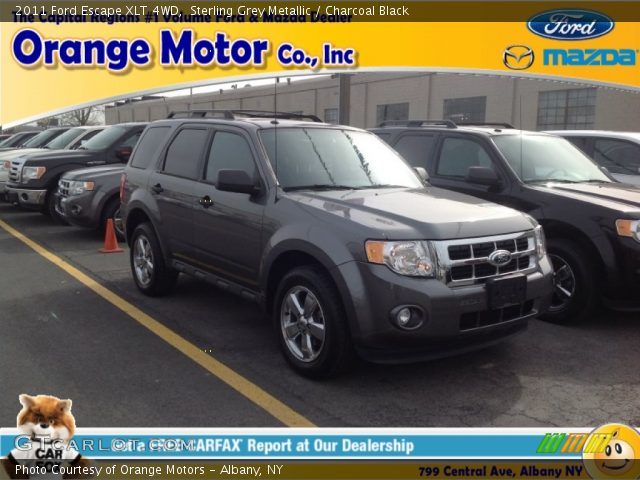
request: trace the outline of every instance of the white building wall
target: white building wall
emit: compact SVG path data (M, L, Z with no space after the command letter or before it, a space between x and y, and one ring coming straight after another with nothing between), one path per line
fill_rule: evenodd
M507 122L525 129L533 130L537 129L538 94L542 91L583 88L587 85L573 83L498 76L420 73L408 72L404 73L366 73L356 74L351 77L351 124L365 129L376 126L376 110L378 105L409 102L409 119L443 119L444 99L486 96L486 121ZM272 110L274 106L274 86L233 89L197 95L136 102L106 109L105 119L108 124L127 121L164 118L169 111L195 109L243 109ZM338 79L326 76L315 80L307 80L290 83L280 82L277 88L277 110L282 111L301 111L324 119L326 109L338 108L339 100ZM640 131L640 94L599 87L596 97L596 118L594 128Z
M628 131L640 131L640 94L633 95L619 90L607 89L600 89L596 96L596 106L595 129L617 130Z

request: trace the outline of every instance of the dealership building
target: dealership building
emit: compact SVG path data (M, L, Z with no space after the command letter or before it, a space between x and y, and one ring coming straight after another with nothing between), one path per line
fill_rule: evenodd
M349 75L349 124L363 128L373 127L386 120L431 119L449 119L460 122L505 122L528 130L573 129L640 130L640 93L619 89L572 82L496 75L412 72L396 73L360 73ZM282 80L276 85L258 86L235 86L197 94L168 97L144 97L140 100L120 102L105 109L106 124L134 121L149 121L165 118L170 111L205 109L273 110L309 114L313 114L330 123L339 123L340 76L319 75L315 78L294 81Z

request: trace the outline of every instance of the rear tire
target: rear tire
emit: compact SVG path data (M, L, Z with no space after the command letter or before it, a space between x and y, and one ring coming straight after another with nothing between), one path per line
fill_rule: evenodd
M136 285L143 294L150 296L163 296L168 294L174 289L178 276L178 272L166 265L156 234L152 226L148 223L142 223L136 227L132 235L130 253L130 261L133 278Z
M597 304L598 299L596 277L594 268L590 263L589 256L579 244L565 239L549 239L547 243L547 250L554 269L554 291L550 308L541 318L554 323L565 324L583 321L591 316Z
M305 266L294 269L285 275L278 286L273 309L273 318L274 330L284 357L294 370L304 376L315 379L327 378L338 375L351 366L354 355L353 348L341 299L331 278L320 268L312 266Z

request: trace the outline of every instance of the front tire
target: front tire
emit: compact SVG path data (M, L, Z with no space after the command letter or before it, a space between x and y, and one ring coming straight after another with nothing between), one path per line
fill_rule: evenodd
M54 192L49 192L46 197L45 202L44 208L42 212L44 214L51 217L54 222L59 225L69 225L69 223L56 211L55 206L56 200Z
M547 250L554 269L554 291L549 310L541 318L547 321L563 324L583 321L592 314L597 303L597 289L595 272L590 263L591 259L580 245L565 239L550 239L547 244Z
M278 287L275 299L273 313L274 330L284 357L294 370L306 377L318 379L332 377L347 369L352 363L353 349L345 315L342 306L341 300L331 278L318 267L306 266L294 269L284 276Z
M132 273L135 282L140 291L149 296L161 296L169 294L174 289L178 276L178 272L165 264L164 257L160 248L160 245L154 230L149 223L142 223L136 227L132 235L130 254L130 261Z
M113 219L114 228L116 235L118 241L124 241L125 239L124 231L117 226L121 225L120 218L120 199L117 197L112 199L106 204L104 208L101 217L100 226L103 234L105 231L108 219Z

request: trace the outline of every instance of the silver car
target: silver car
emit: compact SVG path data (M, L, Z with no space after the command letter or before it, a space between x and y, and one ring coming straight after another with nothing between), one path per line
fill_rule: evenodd
M582 150L601 166L606 168L613 177L621 182L640 186L640 132L627 132L592 130L559 130L546 132L564 137Z

